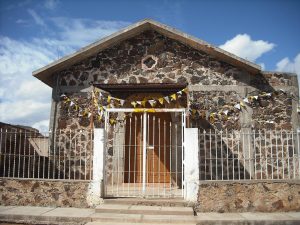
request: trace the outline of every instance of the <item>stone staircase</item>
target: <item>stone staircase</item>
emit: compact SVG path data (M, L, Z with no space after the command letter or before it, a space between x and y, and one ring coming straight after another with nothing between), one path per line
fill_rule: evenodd
M139 224L196 224L196 220L194 216L193 208L184 201L180 199L165 199L161 200L149 199L131 199L125 198L123 199L108 199L104 200L104 204L98 206L95 210L96 213L92 215L92 222L87 223L86 225L105 225L112 224L116 225Z

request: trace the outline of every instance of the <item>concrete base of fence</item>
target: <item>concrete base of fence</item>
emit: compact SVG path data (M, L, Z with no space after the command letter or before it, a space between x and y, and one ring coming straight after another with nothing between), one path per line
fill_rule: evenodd
M199 186L198 202L197 209L198 212L275 212L298 211L300 210L300 180L286 181L271 181L265 180L263 181L218 181L220 182L212 181L202 181Z

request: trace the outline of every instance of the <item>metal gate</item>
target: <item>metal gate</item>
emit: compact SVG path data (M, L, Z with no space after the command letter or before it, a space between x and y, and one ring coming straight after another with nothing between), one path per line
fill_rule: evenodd
M105 174L104 178L105 192L105 197L183 197L183 156L183 151L185 119L185 109L114 109L107 109L105 117L105 128L106 132L105 145Z

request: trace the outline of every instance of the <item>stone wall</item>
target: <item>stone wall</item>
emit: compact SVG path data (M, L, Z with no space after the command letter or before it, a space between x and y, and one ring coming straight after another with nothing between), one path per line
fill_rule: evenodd
M203 111L202 118L191 118L192 124L197 124L197 126L221 129L233 129L238 130L244 127L254 127L262 129L280 129L291 130L293 116L298 124L297 115L292 115L292 105L298 104L292 101L293 97L297 96L298 92L296 77L282 73L270 73L252 74L216 59L206 53L194 49L179 42L166 37L154 31L146 31L138 35L100 52L58 73L58 89L56 93L60 94L66 92L76 98L83 108L90 108L91 103L87 100L90 96L86 93L80 93L81 89L89 87L91 82L106 84L137 83L178 83L185 84L190 88L197 87L202 91L190 91L191 105ZM230 119L223 121L217 118L213 122L206 115L210 112L216 112L240 101L249 94L255 95L261 92L272 92L283 88L287 94L280 94L267 99L263 98L248 107L244 113L235 110L229 115ZM76 128L89 127L91 120L87 118L79 118L76 114L70 114L64 109L64 105L60 100L56 127L61 128L69 127ZM143 63L150 56L157 62L148 70ZM229 86L230 90L225 91L224 86ZM211 90L203 90L208 86ZM174 107L172 104L164 107ZM242 121L243 117L248 119ZM125 107L132 107L130 104Z
M202 182L199 187L198 202L196 208L198 212L249 212L253 211L262 212L297 211L300 210L300 181L284 181L280 182L276 181L261 181L229 182Z
M89 182L59 181L43 180L45 181L37 180L22 180L4 179L0 179L0 205L37 206L46 206L69 207L77 207L81 208L90 207L88 201L89 186Z

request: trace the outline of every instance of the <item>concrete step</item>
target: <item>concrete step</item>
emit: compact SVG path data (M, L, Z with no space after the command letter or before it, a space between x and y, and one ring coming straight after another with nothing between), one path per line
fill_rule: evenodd
M129 205L135 205L154 206L160 206L179 207L183 207L192 206L190 203L180 198L168 199L157 199L153 198L149 199L141 198L107 198L109 199L104 199L104 203L107 204L115 204L122 205L120 204Z
M129 214L133 214L154 215L189 215L193 216L194 214L192 207L183 207L157 206L138 205L116 204L109 204L105 203L96 207L95 212L98 213L112 213Z
M135 214L131 214L109 213L96 213L91 216L92 223L93 222L99 222L99 224L108 223L108 222L114 224L138 223L157 224L197 224L197 220L194 216L180 215L151 215Z

